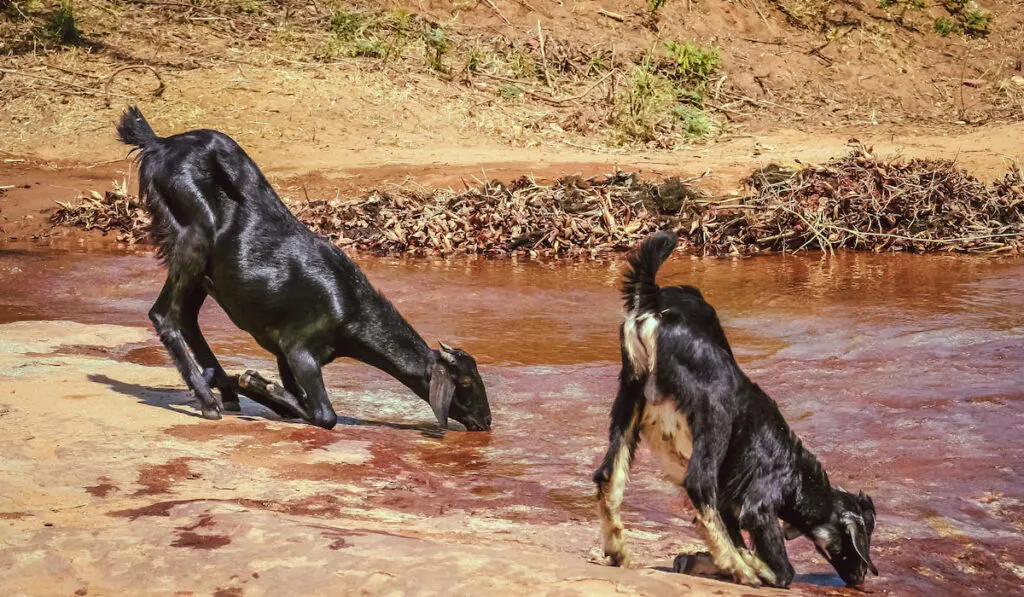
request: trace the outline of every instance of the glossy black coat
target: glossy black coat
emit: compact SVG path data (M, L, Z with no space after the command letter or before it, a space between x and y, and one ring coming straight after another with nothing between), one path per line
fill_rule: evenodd
M138 149L140 195L153 218L152 233L169 276L149 316L186 382L201 403L204 416L219 419L222 406L210 390L217 386L227 407L237 407L238 383L231 383L202 336L196 318L207 295L212 296L234 322L276 357L283 388L252 396L280 412L298 414L318 426L333 428L337 418L323 383L320 367L342 356L362 361L390 374L430 404L442 427L450 416L472 430L489 430L491 419L485 388L470 354L444 346L433 351L390 302L374 289L359 268L337 247L310 231L288 210L251 158L228 136L212 130L196 130L164 138L158 137L137 108L128 108L117 127L120 140Z

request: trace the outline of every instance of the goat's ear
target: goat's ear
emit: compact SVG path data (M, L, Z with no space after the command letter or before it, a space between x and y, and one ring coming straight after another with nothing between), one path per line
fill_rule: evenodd
M801 531L800 531L788 523L783 520L782 524L784 536L787 541L795 539L802 535Z
M866 564L875 576L879 574L877 569L870 559L869 546L869 537L863 521L860 517L851 517L846 520L845 529L849 535L856 551L861 560Z
M446 362L452 365L456 365L456 359L455 350L451 347L440 341L438 341L440 348L439 354L442 359Z
M455 386L449 373L443 364L437 363L434 367L431 374L429 392L429 403L436 417L439 424L442 428L447 428L448 416L453 399Z
M862 491L859 491L858 496L859 502L863 510L869 510L873 512L875 511L872 499L866 494Z

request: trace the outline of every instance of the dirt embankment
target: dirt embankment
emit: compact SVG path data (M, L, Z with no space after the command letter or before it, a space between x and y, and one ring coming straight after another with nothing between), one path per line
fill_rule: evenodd
M900 152L912 157L950 158L985 179L1004 172L1003 158L1021 155L1023 13L1011 2L986 0L961 10L945 3L922 7L903 1L882 3L752 0L519 2L343 3L243 0L172 3L102 1L75 4L11 2L0 16L0 49L8 58L0 71L0 187L10 187L0 199L0 222L4 238L40 235L52 204L130 176L111 126L125 104L138 102L162 135L198 127L217 128L240 140L286 197L324 199L409 179L426 186L461 186L531 175L544 182L567 174L600 175L619 169L651 177L704 175L700 185L714 193L728 193L752 170L771 161L819 163L847 152L850 137L874 146L880 156ZM941 35L936 23L948 21L954 27Z
M989 0L921 6L913 2L825 2L817 0L670 1L610 0L474 3L459 2L403 3L235 0L180 4L104 1L75 4L73 13L64 14L57 2L14 2L0 17L0 49L10 56L0 99L9 117L8 149L76 160L94 146L92 136L126 101L150 101L171 129L213 125L240 136L341 148L365 137L393 149L446 142L461 147L478 145L472 136L523 147L549 144L678 146L693 138L769 130L789 122L802 130L826 131L838 126L896 125L947 130L955 124L1019 121L1023 114L1024 15L1015 2ZM956 28L941 34L935 25L947 21ZM660 117L674 110L681 121ZM972 16L978 21L969 29L963 23Z

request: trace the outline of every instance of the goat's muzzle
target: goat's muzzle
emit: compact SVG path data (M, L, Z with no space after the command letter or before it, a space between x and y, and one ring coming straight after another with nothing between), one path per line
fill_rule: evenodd
M485 419L479 420L477 418L473 417L460 421L466 428L467 431L491 431L491 417L488 415Z

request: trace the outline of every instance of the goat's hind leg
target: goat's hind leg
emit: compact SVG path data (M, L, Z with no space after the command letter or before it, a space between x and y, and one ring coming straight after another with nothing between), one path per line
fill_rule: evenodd
M194 282L173 266L157 300L149 312L149 316L159 337L190 390L200 403L203 417L216 420L221 418L222 405L212 392L210 385L189 349L184 330L188 325L187 321L189 312L188 299L195 286Z
M635 379L628 360L624 358L619 390L611 412L610 445L601 465L594 473L593 479L597 486L597 495L602 526L603 550L614 566L628 567L629 557L623 536L624 530L619 513L630 467L639 441L640 425L644 407L643 381Z
M313 420L308 411L294 394L281 386L263 378L259 373L250 370L241 375L230 378L230 382L236 392L270 409L280 416L287 418L298 418L308 421Z
M185 340L199 364L203 369L203 376L209 386L217 388L221 394L224 411L240 413L237 377L233 378L229 377L217 359L203 336L198 324L199 313L208 293L201 284L193 284L185 294L183 299L182 330Z

